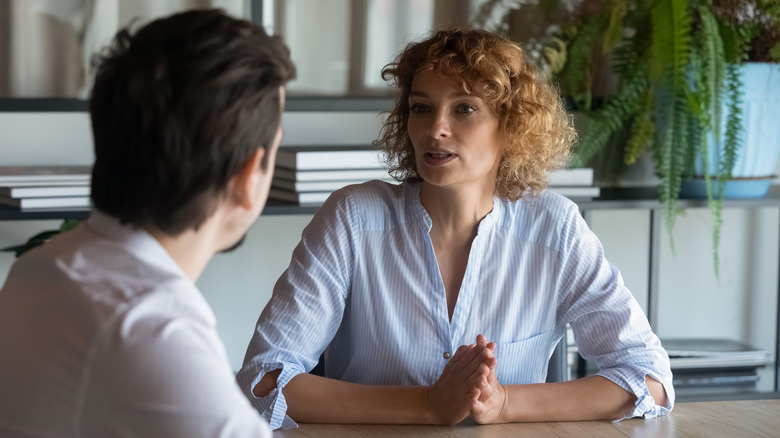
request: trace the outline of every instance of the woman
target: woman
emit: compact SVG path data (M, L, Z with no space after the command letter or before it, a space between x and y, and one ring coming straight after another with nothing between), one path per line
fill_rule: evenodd
M238 381L256 408L266 415L274 428L295 426L294 421L312 422L453 424L470 416L479 423L651 417L668 413L674 400L668 357L616 268L604 260L602 246L581 218L575 203L545 190L547 172L564 164L576 135L558 97L514 43L484 30L449 30L409 46L382 73L401 89L378 144L384 147L400 186L376 181L344 188L332 195L305 230L288 269L279 280L254 332ZM598 363L599 374L563 383L544 383L548 360L568 324L572 325L581 355ZM324 350L325 378L309 374Z

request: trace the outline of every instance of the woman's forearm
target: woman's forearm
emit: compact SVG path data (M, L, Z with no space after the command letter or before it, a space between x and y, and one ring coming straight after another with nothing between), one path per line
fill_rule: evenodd
M589 376L568 382L505 386L507 398L500 422L574 421L587 420L614 420L631 414L637 397L606 378L599 376ZM651 395L658 406L668 406L668 397L662 384L649 376L644 379Z
M419 386L384 386L356 384L307 374L302 374L293 378L285 387L283 391L287 401L288 415L297 422L326 423L364 423L407 424L440 424L428 401L427 394L427 387Z
M507 402L503 412L502 422L576 421L583 420L611 420L619 418L630 412L636 399L634 395L607 379L599 376L590 376L579 379L560 383L549 383L522 385L506 385Z

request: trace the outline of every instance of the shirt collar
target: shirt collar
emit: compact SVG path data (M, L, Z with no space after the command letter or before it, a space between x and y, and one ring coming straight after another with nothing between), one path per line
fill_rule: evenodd
M147 260L153 260L158 267L175 272L183 277L188 278L178 265L156 239L149 234L145 229L127 224L123 224L116 218L94 208L88 220L88 225L93 231L107 239L121 244L123 248L130 252L140 259Z
M422 205L420 200L421 182L417 181L406 184L405 190L407 209L411 212L415 221L425 226L429 233L432 226L432 220L425 209ZM493 209L483 218L478 227L478 233L488 231L498 222L498 218L502 215L502 211L504 207L503 203L499 197L493 195Z

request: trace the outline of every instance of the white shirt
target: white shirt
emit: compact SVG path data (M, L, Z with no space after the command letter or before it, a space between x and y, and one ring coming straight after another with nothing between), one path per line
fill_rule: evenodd
M216 331L214 314L198 290L161 246L148 233L123 226L105 214L94 212L89 221L17 259L0 294L0 436L85 437L133 436L142 437L269 437L268 424L258 415L238 389L223 346Z
M289 267L275 285L273 295L260 317L243 366L237 377L240 387L275 429L296 426L286 414L284 387L296 374L310 372L325 349L325 376L353 383L394 385L431 385L438 379L450 355L461 345L473 343L480 332L496 344L497 376L501 384L544 383L548 361L567 324L571 324L582 356L599 364L599 374L637 396L636 406L625 416L651 417L668 413L674 398L668 357L635 299L624 285L618 270L605 260L601 244L582 219L574 202L548 191L536 199L507 202L495 197L492 211L479 223L451 321L448 316L446 295L429 232L433 223L419 199L420 184L394 185L376 181L347 187L332 195L304 231ZM257 398L251 392L264 373L281 368L278 385L267 397ZM670 401L669 407L657 407L644 382L646 374L663 383Z

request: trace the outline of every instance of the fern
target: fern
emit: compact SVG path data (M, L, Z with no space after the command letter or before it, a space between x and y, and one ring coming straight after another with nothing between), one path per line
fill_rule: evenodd
M608 53L612 51L622 39L624 28L623 21L627 11L628 5L626 0L621 0L616 2L609 15L608 24L603 36L602 47L602 53Z
M562 75L567 78L566 85L578 108L584 111L589 111L592 106L592 80L591 73L593 68L594 48L602 30L606 26L609 16L603 13L598 15L580 27L570 43L567 52L567 62Z
M664 222L670 235L670 243L674 249L672 235L676 214L676 202L678 198L681 184L681 174L685 166L685 149L687 145L688 107L687 97L688 91L687 68L691 50L690 26L691 20L687 2L682 0L658 0L652 8L651 13L653 31L650 68L651 80L658 84L668 84L660 94L659 103L662 129L657 139L657 169L661 179L659 194Z
M723 146L721 149L720 166L718 170L718 179L722 185L730 178L737 158L737 154L741 145L740 128L742 124L741 114L742 98L742 85L739 73L739 67L735 64L728 64L727 71L728 115L726 123L726 129L724 137Z
M724 44L719 32L717 21L710 11L704 5L698 9L701 20L701 29L698 33L697 38L701 42L702 66L703 81L700 85L700 93L707 97L701 109L701 121L705 128L711 128L716 144L720 141L722 113L722 97L725 80L726 66Z
M713 147L720 147L720 140L722 113L722 97L725 80L726 66L723 40L720 35L717 21L706 5L701 5L699 9L699 15L701 19L701 26L698 36L701 46L699 52L702 56L702 60L697 88L701 98L701 104L699 108L699 122L704 131L713 133L714 142ZM718 182L717 196L713 196L712 180L710 171L709 152L709 147L706 135L702 135L700 142L700 155L703 159L704 175L708 204L713 221L713 232L712 247L714 271L717 278L719 274L719 244L722 221L721 211L724 192L720 186L726 182Z
M579 144L572 157L570 166L575 167L585 166L594 155L606 145L612 135L622 128L627 121L636 114L640 99L648 89L647 79L642 75L644 69L640 67L633 70L633 75L622 82L616 95L608 99L604 106L595 115L587 115L588 124Z

